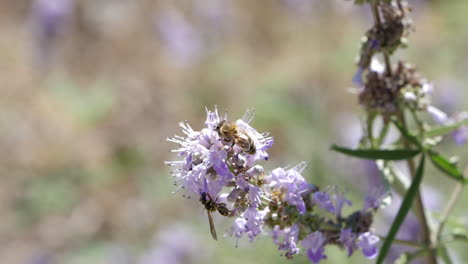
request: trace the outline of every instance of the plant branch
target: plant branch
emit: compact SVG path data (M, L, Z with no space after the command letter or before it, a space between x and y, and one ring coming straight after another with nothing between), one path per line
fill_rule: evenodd
M406 240L394 239L393 242L402 245L409 246L417 248L423 248L426 246L417 242ZM386 238L385 236L379 235L378 236L383 240L387 239Z
M421 235L424 243L429 249L428 253L427 258L428 263L433 264L437 264L437 259L435 251L432 245L430 231L427 219L425 213L425 208L422 199L420 190L418 193L415 202L415 208L417 217L419 222L421 226ZM411 178L415 178L415 167L413 159L408 159L407 164L410 172ZM404 112L400 111L398 117L402 125L406 129L408 129L405 117ZM403 136L403 143L405 146L405 148L409 148L410 144L407 139Z
M419 190L415 202L416 210L416 214L418 218L419 222L422 227L422 235L423 241L426 246L429 250L427 260L429 264L437 264L437 258L435 252L431 247L432 246L429 227L425 214L424 205L421 198L421 194ZM372 12L374 19L375 26L378 28L382 27L382 22L379 11L378 2L374 2L370 4L371 6ZM387 76L391 76L392 74L391 64L389 55L384 51L383 52L386 68L386 72ZM412 178L414 178L416 174L415 167L413 159L408 159L407 162L410 172ZM406 128L406 123L403 112L400 112L400 117L402 125ZM406 138L403 137L403 141L406 148L409 148L409 143Z
M378 28L382 26L382 21L380 15L380 13L378 7L378 2L375 2L371 4L371 6L375 24ZM392 71L390 59L389 54L388 56L387 52L383 51L383 55L384 59L386 72L387 76L391 76L392 75Z
M448 202L446 207L444 209L441 216L440 223L435 233L435 237L433 237L433 241L437 241L439 244L442 232L449 215L450 215L454 208L456 203L460 197L461 194L463 189L463 185L461 183L457 183L455 189L450 198Z

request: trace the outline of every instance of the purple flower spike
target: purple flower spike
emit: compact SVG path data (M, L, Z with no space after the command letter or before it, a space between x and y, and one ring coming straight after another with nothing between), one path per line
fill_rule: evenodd
M369 232L368 232L361 234L358 239L358 245L359 247L362 251L363 255L367 258L372 259L376 257L378 253L378 248L374 245L380 241L379 237Z
M307 236L303 241L302 239L301 245L305 248L307 248L307 255L310 261L314 263L319 263L322 259L326 258L323 247L325 242L326 241L324 236L321 232L317 231L315 231Z

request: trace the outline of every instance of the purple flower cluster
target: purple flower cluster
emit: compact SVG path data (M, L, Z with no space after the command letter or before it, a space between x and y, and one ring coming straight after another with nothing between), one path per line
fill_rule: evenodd
M214 197L218 197L223 187L233 184L237 187L232 190L237 192L241 190L247 193L252 185L249 180L263 173L263 169L259 164L256 168L254 165L258 160L268 160L268 155L265 151L273 145L273 138L267 136L259 133L247 123L252 120L248 115L242 120L238 120L235 122L238 127L249 133L256 147L256 152L252 155L244 153L242 149L232 143L222 139L215 129L218 124L223 120L218 114L217 110L211 111L207 110L207 118L205 122L205 127L200 131L194 131L187 122L181 122L180 125L183 129L184 137L175 136L167 140L179 144L180 148L173 151L177 153L183 160L167 162L167 164L181 167L171 173L180 181L182 187L194 194L200 195L203 193L207 193Z
M461 112L451 117L450 117L444 112L433 106L428 106L427 111L432 117L439 125L453 125L459 122L464 122L468 124L468 112ZM468 125L463 125L453 131L451 135L454 142L458 145L464 145L468 140Z
M248 111L243 118L229 124L231 130L224 132L222 125L228 122L226 116L220 117L216 108L213 112L208 110L204 128L199 131L194 130L187 122L180 123L185 136L175 136L167 140L178 144L179 148L174 150L181 159L166 163L177 168L172 173L178 185L190 196L200 197L205 194L216 203L220 200L227 203L229 213L225 216L236 217L228 234L235 237L237 241L245 235L252 241L268 229L278 249L286 251L285 257L291 258L301 251L301 245L311 262L317 263L325 257L324 246L331 244L346 248L350 256L357 249L361 249L364 255L369 258L376 257L378 237L369 232L373 213L379 206L379 198L366 198L365 207L345 217L342 216L342 208L346 205L351 206L351 202L334 186L321 191L316 185L308 184L301 174L307 165L303 162L294 167L277 168L268 173L257 162L268 159L267 150L273 145L273 139L265 133L260 133L248 124L253 120L252 111ZM243 135L250 144L254 144L255 148L246 149L238 140Z

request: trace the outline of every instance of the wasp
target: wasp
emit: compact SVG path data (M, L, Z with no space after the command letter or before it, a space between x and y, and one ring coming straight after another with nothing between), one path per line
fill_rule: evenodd
M231 212L227 207L225 203L217 203L215 199L214 201L209 194L205 192L203 192L200 197L200 201L204 206L207 212L210 227L210 231L212 236L214 240L217 240L217 236L216 231L212 217L211 213L215 212L217 210L221 215L226 216L230 215L232 213Z
M239 147L246 153L252 155L256 153L256 148L254 142L250 136L245 132L240 129L235 123L226 121L227 120L222 120L215 128L221 138L228 142L232 142Z

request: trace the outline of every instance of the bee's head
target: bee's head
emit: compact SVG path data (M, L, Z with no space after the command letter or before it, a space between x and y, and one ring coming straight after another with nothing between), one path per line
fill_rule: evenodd
M219 133L221 129L221 128L225 123L227 121L223 120L215 127L215 131L217 131Z

